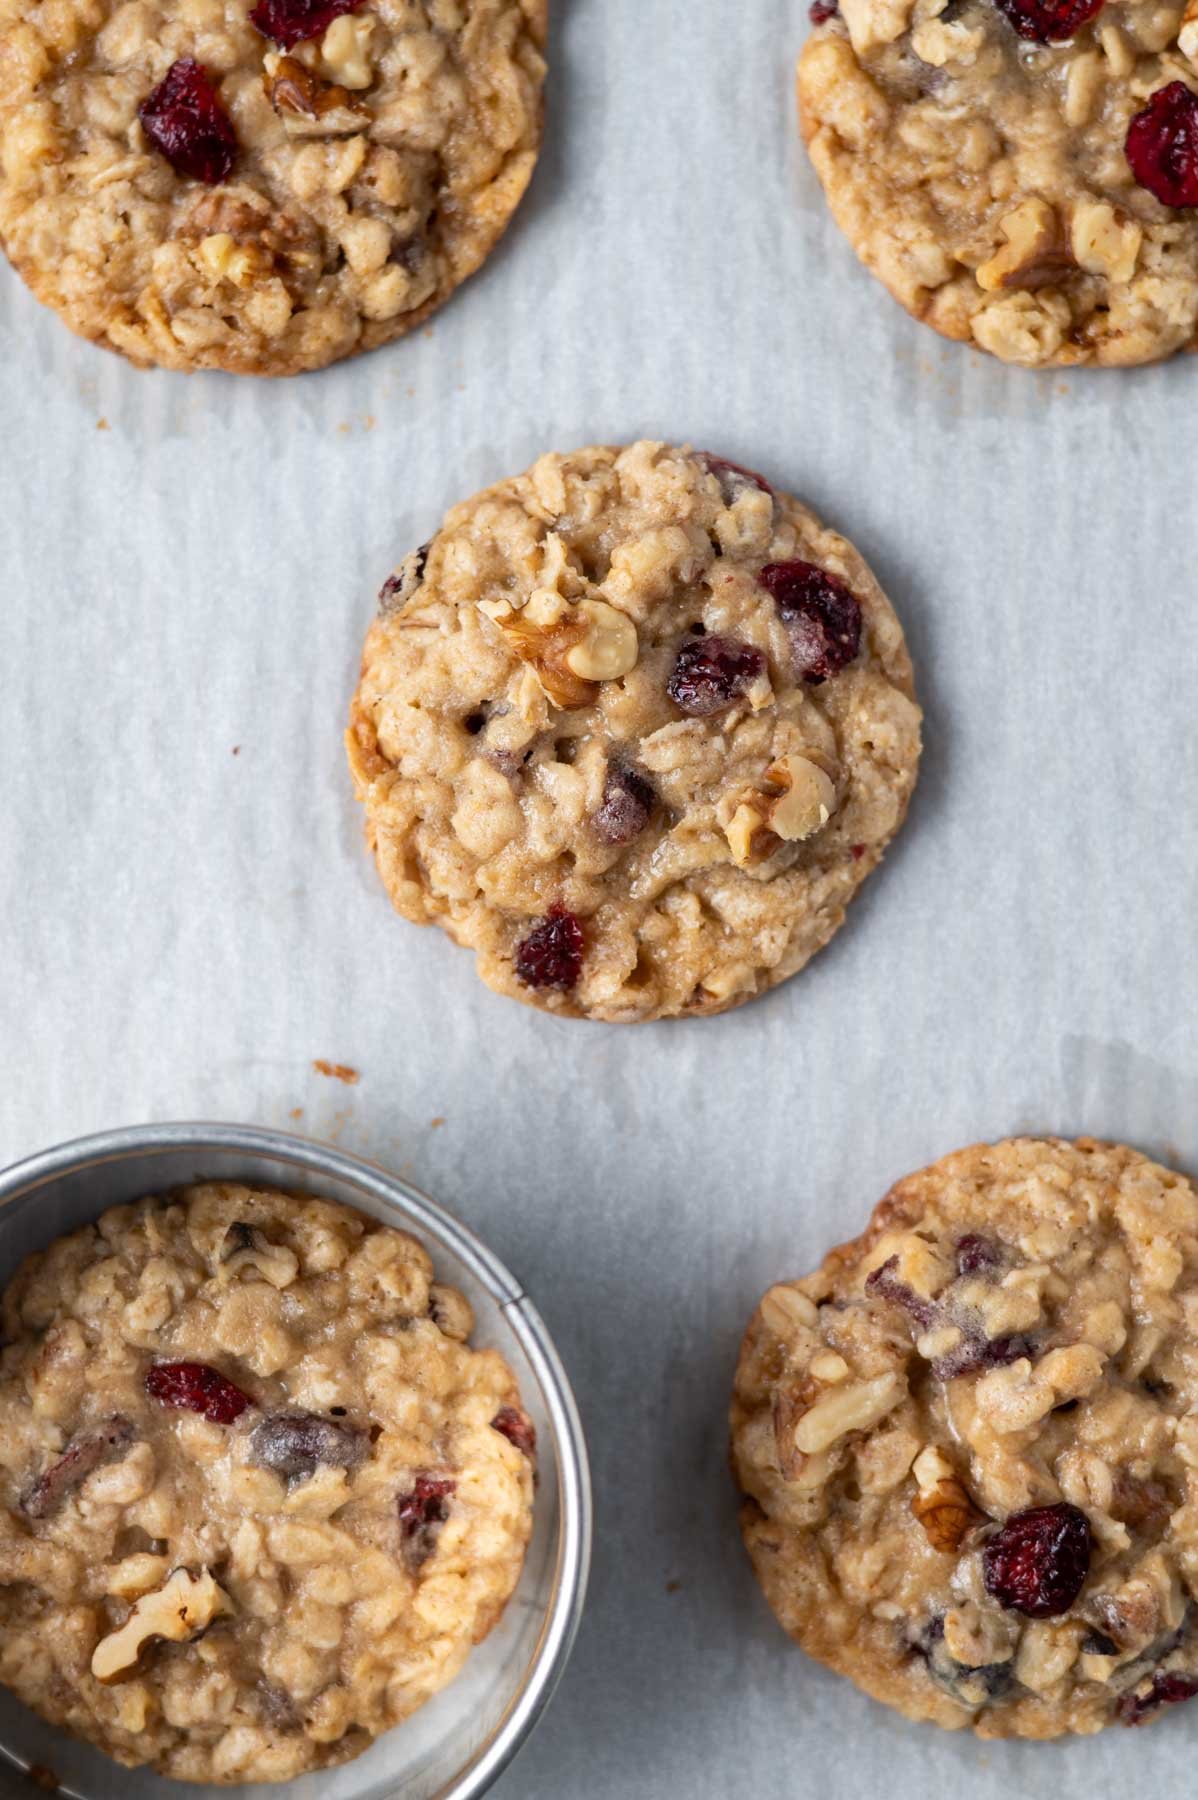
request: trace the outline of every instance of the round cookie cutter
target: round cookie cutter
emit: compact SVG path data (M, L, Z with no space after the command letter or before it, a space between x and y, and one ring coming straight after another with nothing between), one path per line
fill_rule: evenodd
M335 1199L418 1236L432 1255L439 1279L461 1288L476 1310L475 1342L500 1349L512 1367L538 1434L538 1483L533 1532L521 1580L496 1630L471 1654L458 1679L352 1763L280 1784L243 1786L243 1794L323 1800L477 1800L510 1762L546 1708L569 1656L581 1617L590 1561L593 1502L585 1440L568 1379L540 1315L510 1272L466 1227L430 1199L374 1164L294 1135L238 1125L179 1123L126 1128L69 1142L0 1171L0 1288L24 1256L96 1217L108 1207L202 1179L254 1182ZM230 1788L174 1782L145 1769L128 1771L94 1748L47 1725L0 1687L0 1798L25 1800L36 1783L73 1800L181 1800L185 1795L228 1795Z

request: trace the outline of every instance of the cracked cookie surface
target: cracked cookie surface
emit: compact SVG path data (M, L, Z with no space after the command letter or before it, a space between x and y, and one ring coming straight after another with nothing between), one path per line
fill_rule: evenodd
M831 1252L816 1275L770 1288L751 1321L741 1352L732 1411L733 1467L745 1497L741 1527L757 1576L778 1619L808 1652L906 1716L993 1737L1041 1738L1147 1721L1198 1692L1198 1637L1192 1596L1198 1580L1198 1194L1187 1179L1120 1145L1025 1139L966 1149L896 1184L860 1238Z
M423 322L482 262L501 234L532 176L541 134L547 0L366 0L349 11L344 0L188 0L70 0L31 7L0 0L0 243L31 289L76 331L145 364L278 375L312 369L392 340Z
M458 1291L439 1285L418 1241L333 1202L222 1183L118 1208L24 1263L4 1294L0 1374L0 1679L33 1709L132 1767L148 1763L175 1779L220 1783L281 1780L352 1758L446 1684L498 1619L518 1580L531 1527L533 1434L509 1368L496 1351L471 1348L472 1310Z
M835 218L860 258L910 312L945 334L1022 365L1138 364L1194 347L1198 315L1198 6L1143 0L1003 0L843 0L838 12L815 28L799 59L798 96L804 138ZM1156 141L1146 154L1131 145L1139 181L1128 159L1128 135L1137 117ZM1149 115L1167 89L1174 117L1160 129ZM1185 170L1155 168L1180 158Z
M723 1011L791 976L835 933L849 901L902 822L917 772L920 721L902 629L875 579L851 544L761 477L708 454L648 442L549 456L452 510L438 533L390 577L368 636L346 744L381 877L398 911L415 922L437 923L477 954L480 975L494 989L559 1013L622 1022Z

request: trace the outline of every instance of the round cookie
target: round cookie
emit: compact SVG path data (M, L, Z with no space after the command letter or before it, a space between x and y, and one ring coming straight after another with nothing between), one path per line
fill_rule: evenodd
M78 332L145 364L279 376L313 368L392 340L423 322L488 256L528 185L541 139L546 0L251 0L64 0L58 7L10 8L0 18L0 243L33 292Z
M970 342L1006 361L1027 365L1135 365L1195 347L1198 316L1198 5L1136 0L841 0L839 11L821 2L811 12L819 21L798 62L798 95L803 134L835 218L861 259L909 311L948 337Z
M534 1432L502 1357L470 1348L471 1308L457 1291L434 1283L428 1255L414 1239L331 1202L222 1183L117 1208L25 1262L4 1294L0 1374L0 1680L44 1718L90 1740L126 1766L149 1764L175 1779L215 1783L278 1781L350 1759L447 1683L498 1619L519 1578L532 1517Z
M902 1181L881 1201L862 1237L830 1253L818 1274L771 1288L752 1319L741 1351L732 1410L733 1467L743 1493L742 1532L765 1595L781 1623L809 1653L904 1715L988 1737L1045 1738L1149 1721L1198 1691L1198 1216L1198 1194L1187 1179L1126 1148L1096 1142L1024 1139L966 1149Z
M845 907L902 822L917 772L920 723L901 627L876 581L852 545L762 478L711 455L644 442L542 457L532 469L454 508L437 534L389 578L368 637L347 740L353 777L383 881L398 911L415 922L434 922L477 953L479 972L492 988L560 1014L623 1022L722 1011L792 976L842 923Z

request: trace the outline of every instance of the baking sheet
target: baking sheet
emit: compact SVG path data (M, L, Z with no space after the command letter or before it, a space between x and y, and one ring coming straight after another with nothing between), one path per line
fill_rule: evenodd
M70 336L5 272L0 278L0 946L0 1163L94 1128L191 1115L291 1126L381 1159L457 1210L522 1278L570 1367L591 1438L599 1525L591 1598L575 1658L549 1716L496 1792L505 1800L842 1796L1089 1796L1123 1783L1176 1792L1190 1773L1198 1717L1061 1746L985 1746L907 1725L806 1661L774 1627L740 1551L725 1460L725 1408L739 1332L761 1289L858 1227L891 1179L966 1141L1022 1130L1107 1133L1198 1170L1196 588L1197 361L1132 373L1033 374L1001 367L913 325L862 271L830 223L793 132L790 68L807 23L795 0L556 0L549 138L533 189L500 253L424 333L354 364L283 384L140 373ZM363 850L338 737L378 582L456 499L556 448L646 433L713 447L807 496L869 555L906 622L928 715L925 766L907 829L833 945L780 993L720 1020L614 1029L552 1020L489 994L465 952L392 916ZM354 1085L314 1071L317 1058L359 1071Z

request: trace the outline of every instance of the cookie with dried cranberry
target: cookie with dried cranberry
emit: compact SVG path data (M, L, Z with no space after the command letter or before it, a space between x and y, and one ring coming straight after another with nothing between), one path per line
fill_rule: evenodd
M902 823L916 776L921 726L902 629L876 581L851 544L762 477L707 453L647 442L550 456L452 510L436 535L387 579L368 638L347 741L353 778L383 882L398 911L418 923L436 923L477 954L479 973L492 988L557 1013L620 1022L723 1011L788 978L835 933L854 894Z
M744 1494L741 1529L758 1578L779 1621L809 1653L906 1716L988 1737L1038 1738L1148 1722L1198 1691L1198 1192L1187 1178L1119 1145L1029 1138L967 1148L900 1182L882 1199L862 1237L831 1252L815 1275L771 1287L755 1313L741 1349L731 1416L734 1473Z
M1198 4L1103 0L844 0L824 8L799 61L798 92L803 135L834 215L862 261L910 312L950 338L968 341L1006 361L1030 366L1139 364L1195 347L1198 324Z
M78 332L143 364L280 376L318 367L393 340L422 323L489 254L526 189L540 148L547 0L198 0L186 7L163 0L66 0L59 7L10 8L0 28L0 243L33 292Z
M472 1346L473 1314L464 1295L437 1282L425 1249L410 1236L327 1200L217 1182L115 1208L24 1262L4 1292L0 1313L0 1679L25 1705L131 1768L148 1764L174 1779L222 1785L282 1781L352 1759L451 1681L499 1618L518 1581L531 1531L536 1440L510 1368L495 1350Z

